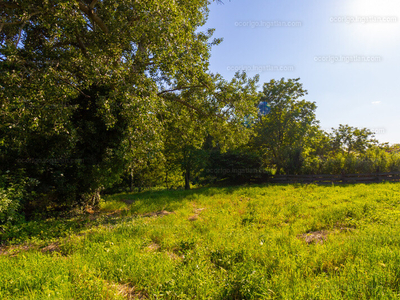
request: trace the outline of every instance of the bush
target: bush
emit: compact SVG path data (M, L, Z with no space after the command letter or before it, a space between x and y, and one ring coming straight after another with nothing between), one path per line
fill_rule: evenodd
M309 157L305 157L303 162L301 170L301 174L307 174L305 175L314 174L320 174L322 173L322 169L324 162L320 157L314 156L307 156Z
M396 172L400 171L400 155L397 153L390 153L384 149L377 147L369 148L365 153L337 153L336 155L323 159L316 157L306 157L302 169L302 174L343 174L364 173L387 172Z
M224 180L230 183L237 184L247 183L253 180L257 180L267 175L267 171L263 170L261 158L258 155L254 153L236 150L221 153L218 151L211 152L208 163L208 168L204 172L203 176L212 182L216 182Z
M20 206L19 204L19 200L14 198L13 195L14 191L11 189L3 190L5 189L0 189L0 224L4 224L8 222L12 221L16 219L18 215L18 211Z
M3 175L0 178L0 226L7 224L15 223L22 220L23 218L22 214L20 213L21 209L21 202L23 198L24 193L24 189L22 184L16 184L10 183L10 179Z

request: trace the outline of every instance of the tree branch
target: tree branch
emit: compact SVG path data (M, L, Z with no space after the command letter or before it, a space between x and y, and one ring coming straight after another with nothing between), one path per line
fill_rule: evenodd
M30 14L25 18L24 18L21 20L13 22L0 22L0 31L1 33L2 29L5 25L9 26L10 25L16 25L23 24L23 25L20 30L22 31L22 30L25 25L29 20L32 16L39 14L39 12L37 11Z
M171 100L173 100L180 103L185 106L195 111L200 115L202 116L206 116L206 114L198 108L190 104L185 101L181 100L178 96L174 95L176 96L172 98L174 99L168 98L166 99Z
M4 25L17 25L22 24L26 21L23 20L19 20L21 21L9 22L0 22L0 24L3 28Z
M177 97L174 100L182 104L187 107L192 109L200 114L200 115L205 116L206 114L202 111L196 107L195 107L192 105L182 100Z
M20 8L20 6L18 4L5 2L3 1L0 2L0 7L13 8Z
M201 85L197 85L199 86L194 86L178 87L173 89L167 90L162 91L157 94L158 95L162 95L162 94L171 92L176 91L188 89L193 88L205 87Z
M95 6L98 1L99 0L94 0L90 3L89 8L90 9L92 10Z
M15 42L15 47L17 48L22 36L23 27L25 26L21 26L21 28L20 28L17 40Z
M79 9L83 12L94 22L99 26L104 33L108 34L109 32L108 28L107 27L103 22L101 18L95 13L91 7L93 3L93 7L95 5L97 1L95 0L89 5L91 6L87 7L83 2L79 1Z
M86 94L78 88L68 81L68 80L61 77L58 78L60 79L69 85L73 88L75 89L87 98L91 98L90 96Z
M87 52L86 48L78 33L76 33L76 36L79 47L82 51L82 52L85 57L89 56L87 54Z

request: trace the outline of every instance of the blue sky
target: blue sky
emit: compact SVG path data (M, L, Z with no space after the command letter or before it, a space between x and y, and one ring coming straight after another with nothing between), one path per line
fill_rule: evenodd
M325 0L298 0L224 0L224 4L212 3L206 28L215 28L214 37L222 37L225 41L213 48L210 63L210 71L221 74L227 79L232 78L236 69L247 69L246 73L251 77L260 73L260 85L273 79L300 77L304 88L308 90L306 100L316 102L318 108L316 113L322 128L328 130L341 124L368 128L377 133L375 137L381 142L400 143L400 92L400 0Z

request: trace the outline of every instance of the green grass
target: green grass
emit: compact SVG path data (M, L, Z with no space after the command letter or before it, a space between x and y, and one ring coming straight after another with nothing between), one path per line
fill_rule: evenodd
M75 218L32 222L8 229L1 237L8 245L0 256L0 299L400 299L400 184L388 183L382 184L335 186L297 185L279 185L224 188L207 188L188 191L163 191L108 196L102 204L102 213Z

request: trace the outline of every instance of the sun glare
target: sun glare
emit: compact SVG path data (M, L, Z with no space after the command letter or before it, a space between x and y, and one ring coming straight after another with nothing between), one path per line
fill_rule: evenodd
M387 0L383 1L361 0L355 0L353 1L349 1L346 11L345 22L349 25L348 30L354 37L357 41L389 45L390 44L396 42L397 44L397 38L400 34L400 20L399 16L400 8L400 1Z

